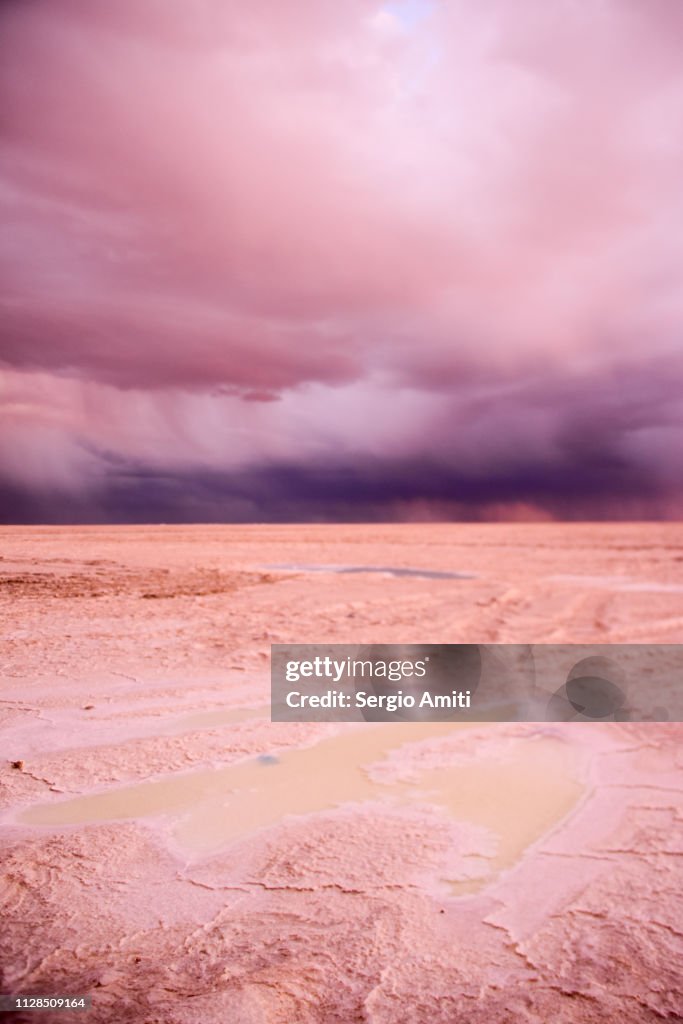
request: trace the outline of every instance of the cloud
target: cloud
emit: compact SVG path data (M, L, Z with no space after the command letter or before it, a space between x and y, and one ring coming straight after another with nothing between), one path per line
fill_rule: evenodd
M147 475L198 481L223 479L268 480L298 516L325 514L311 482L326 465L357 505L396 511L402 502L511 503L569 509L572 495L605 508L628 491L672 508L678 495L683 253L681 17L678 0L610 0L588 5L569 0L492 0L423 4L256 0L244 9L212 0L121 0L110 6L75 0L5 4L0 13L0 98L5 116L0 168L0 318L6 395L0 473L20 493L121 494L117 473L132 471L126 494ZM231 514L256 514L269 502L254 482ZM368 494L365 473L384 483L385 498ZM332 508L339 486L324 474Z
M48 496L53 495L58 517L64 504L83 519L140 520L145 506L151 519L241 520L319 519L470 518L515 516L581 518L671 516L678 506L683 468L683 401L678 384L681 361L647 367L634 365L583 374L537 373L524 379L472 380L457 391L428 392L385 382L361 382L352 387L331 389L319 384L287 394L277 402L246 402L234 395L133 390L45 375L15 373L5 377L7 401L0 428L8 446L2 473L15 498L6 497L4 516L11 521L29 493L39 496L40 519Z

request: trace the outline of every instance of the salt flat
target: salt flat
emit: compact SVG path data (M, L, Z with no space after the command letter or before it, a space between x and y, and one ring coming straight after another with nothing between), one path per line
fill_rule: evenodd
M267 716L271 642L678 643L683 635L683 526L651 524L462 524L0 528L0 613L2 624L2 930L0 946L4 991L93 992L92 1021L372 1022L659 1021L683 1014L680 996L683 820L680 726L663 724L351 725L270 723Z

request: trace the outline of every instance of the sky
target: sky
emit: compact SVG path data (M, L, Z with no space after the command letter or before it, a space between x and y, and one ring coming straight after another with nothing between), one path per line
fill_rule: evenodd
M0 13L0 518L5 522L205 522L649 519L682 518L683 479L683 4L678 0L414 0L389 4L363 0L252 0L246 5L214 0L3 0Z

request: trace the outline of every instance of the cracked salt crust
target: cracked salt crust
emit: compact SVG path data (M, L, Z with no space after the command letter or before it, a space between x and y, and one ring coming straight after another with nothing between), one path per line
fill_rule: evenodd
M679 642L683 625L680 603L682 528L675 524L430 526L113 529L1 530L6 569L22 577L18 591L0 607L7 638L1 716L7 761L0 771L0 799L5 810L0 869L0 960L5 991L91 991L93 1024L211 1024L229 1020L238 1024L511 1024L531 1022L652 1024L683 1019L683 820L681 726L663 723L488 726L429 736L386 752L357 755L369 791L334 794L315 757L342 733L327 725L270 723L258 717L230 721L233 709L260 706L268 696L268 645L304 638L322 642ZM258 827L191 856L154 818L42 827L16 824L21 810L180 775L286 772L304 750L310 775L319 775L322 807L296 812L288 784L272 806L258 796ZM473 579L411 578L358 573L267 578L260 566L279 563L410 566L471 573ZM551 582L549 575L621 576L662 585L652 590ZM536 828L497 866L508 822L533 820ZM526 782L514 766L519 751L550 768L534 796L534 770ZM460 808L445 805L440 787L447 773L460 782ZM282 764L263 765L255 758L274 751ZM466 796L468 766L475 796Z

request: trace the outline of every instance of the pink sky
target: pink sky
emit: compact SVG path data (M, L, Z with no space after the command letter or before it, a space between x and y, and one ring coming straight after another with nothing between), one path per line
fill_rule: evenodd
M8 517L40 518L58 504L58 516L141 517L148 496L151 516L234 518L515 514L679 516L682 473L683 257L683 8L679 0L490 0L412 5L421 15L364 0L254 0L247 6L212 0L34 0L4 4L0 17L0 87L4 127L0 159L2 444L0 470ZM189 488L195 497L190 507L176 498Z

